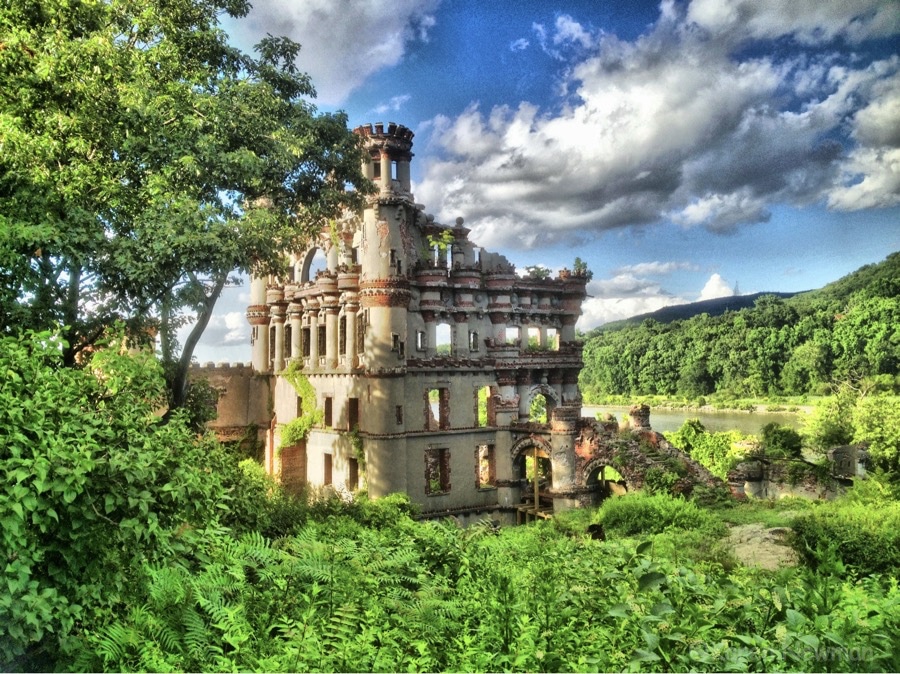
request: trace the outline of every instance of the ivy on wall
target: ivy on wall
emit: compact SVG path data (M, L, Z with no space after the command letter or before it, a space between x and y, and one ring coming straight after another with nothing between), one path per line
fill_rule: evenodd
M291 384L301 401L301 414L283 427L281 434L281 440L279 448L294 446L306 440L311 429L324 421L324 412L316 406L316 391L301 370L301 366L298 361L292 361L282 373L282 377Z

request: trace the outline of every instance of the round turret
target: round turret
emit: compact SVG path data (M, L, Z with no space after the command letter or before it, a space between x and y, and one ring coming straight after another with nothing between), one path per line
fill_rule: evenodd
M380 192L383 194L392 192L406 194L410 193L410 162L413 156L411 150L414 133L405 126L390 122L385 130L383 122L356 127L353 131L365 139L365 145L370 159L363 164L363 173L380 186Z

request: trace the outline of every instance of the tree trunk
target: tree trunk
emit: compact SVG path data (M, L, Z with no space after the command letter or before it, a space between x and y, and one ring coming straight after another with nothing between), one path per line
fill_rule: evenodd
M172 376L171 384L172 390L171 410L183 407L187 399L188 387L188 375L194 350L207 326L216 303L221 294L227 280L227 274L222 274L215 282L212 292L204 300L202 308L198 312L197 321L194 325L186 340ZM198 282L195 278L191 281Z

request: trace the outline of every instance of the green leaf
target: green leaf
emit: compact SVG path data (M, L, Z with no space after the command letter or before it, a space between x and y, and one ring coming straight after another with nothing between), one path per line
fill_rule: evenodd
M795 631L802 627L807 622L807 618L801 613L793 609L788 608L785 613L785 617L787 625L790 629Z
M665 574L658 572L650 572L642 575L638 580L638 591L644 591L657 588L666 578Z
M621 603L616 604L607 611L607 615L612 617L616 617L625 618L631 615L632 611L628 605Z
M668 602L657 602L651 609L652 615L656 616L660 616L666 615L675 611L672 605Z
M812 635L797 635L796 638L803 643L807 645L811 648L815 650L819 648L820 641L816 636Z

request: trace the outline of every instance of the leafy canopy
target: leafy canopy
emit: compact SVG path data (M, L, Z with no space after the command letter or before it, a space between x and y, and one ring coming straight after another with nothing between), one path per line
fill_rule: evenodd
M16 0L0 7L0 328L6 332L66 325L66 362L95 341L117 319L126 320L134 334L159 329L164 359L178 366L170 379L178 405L192 352L221 291L234 271L280 272L283 251L296 249L347 207L356 207L370 187L360 172L361 156L357 137L347 130L344 114L319 114L308 100L315 95L310 80L293 66L300 46L284 38L266 37L252 57L230 46L218 22L219 15L244 16L250 5L242 0ZM187 314L198 320L181 353L172 335Z

